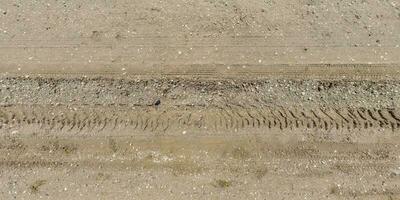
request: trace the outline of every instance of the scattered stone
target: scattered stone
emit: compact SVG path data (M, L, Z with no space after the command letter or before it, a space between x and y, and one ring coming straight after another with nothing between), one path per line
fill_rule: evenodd
M158 98L154 103L155 106L159 106L161 103L161 102Z
M390 170L391 174L391 175L398 176L400 175L400 169L392 169Z

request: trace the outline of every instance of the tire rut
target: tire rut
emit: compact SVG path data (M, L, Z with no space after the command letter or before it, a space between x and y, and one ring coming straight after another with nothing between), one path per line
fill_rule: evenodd
M0 107L0 130L13 129L28 126L34 126L40 129L51 130L59 130L75 132L94 132L125 129L132 130L154 132L164 132L171 130L211 129L218 131L230 131L244 129L273 129L282 130L305 129L315 129L329 131L333 129L340 130L354 130L386 128L396 132L400 127L400 111L390 108L377 109L355 108L315 108L311 109L291 107L292 108L278 107L235 106L231 105L207 108L198 108L194 107L184 108L157 109L145 107L126 108L122 106L84 106L78 109L71 109L66 106L24 106L16 105L14 106Z

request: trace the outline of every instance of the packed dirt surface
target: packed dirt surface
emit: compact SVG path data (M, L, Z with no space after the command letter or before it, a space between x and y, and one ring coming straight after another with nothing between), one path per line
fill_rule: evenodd
M172 0L165 1L155 0L138 1L124 0L109 1L95 0L88 3L79 0L57 1L53 0L31 1L10 0L2 3L0 10L0 58L1 68L9 71L36 71L45 72L50 70L54 72L88 71L92 72L100 70L123 73L122 69L135 70L157 66L180 66L196 64L200 67L206 67L211 64L248 66L275 64L313 64L400 63L400 43L400 2L396 0L290 0L286 1L268 0Z
M79 75L14 76L6 75L1 78L0 100L1 162L1 181L7 186L0 189L3 197L19 199L53 198L102 199L269 199L395 199L399 197L400 171L399 143L400 117L400 81L396 79L362 79L356 74L351 73L352 67L342 67L352 79L337 79L335 75L328 79L311 79L283 78L286 73L282 73L277 79L258 75L232 78L228 76L217 79L213 76L182 77L170 75L150 78L138 76L101 76L83 77ZM314 73L327 68L315 67Z
M0 6L0 168L0 199L336 199L400 199L400 2L387 0L339 1L210 0L128 1L50 1L7 1Z

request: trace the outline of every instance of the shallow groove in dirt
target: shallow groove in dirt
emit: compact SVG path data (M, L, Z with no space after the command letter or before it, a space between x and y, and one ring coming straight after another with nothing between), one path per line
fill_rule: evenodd
M27 67L20 71L15 71L14 67L4 67L0 69L0 73L10 76L18 77L22 75L56 77L72 77L77 76L94 77L98 76L115 78L116 77L124 78L145 77L149 78L160 77L195 77L203 79L211 79L226 78L235 79L239 78L246 79L258 79L262 78L277 79L329 79L333 80L347 78L361 80L399 80L400 75L399 64L395 63L379 64L291 64L259 65L245 63L241 64L201 64L179 65L157 65L144 68L128 68L121 71L119 67L109 68L104 69L102 66L88 66L84 69L79 68L79 70L73 69L61 71L56 68L56 70L50 68L42 67L38 71L38 67Z
M352 130L372 129L383 128L395 131L400 128L400 112L396 109L339 108L325 107L319 107L312 109L306 109L298 107L247 107L241 106L211 107L205 108L197 107L175 108L135 107L131 108L122 106L85 106L77 108L65 106L52 106L48 107L40 106L2 106L0 110L0 129L14 128L34 125L47 130L96 132L109 130L122 129L141 131L151 131L164 132L172 130L188 130L229 131L237 131L245 128L290 130L297 129L316 129L328 131L334 129L339 130L343 129Z

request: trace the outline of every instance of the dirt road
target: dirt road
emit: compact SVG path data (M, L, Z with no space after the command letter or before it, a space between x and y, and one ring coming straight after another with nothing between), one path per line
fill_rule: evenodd
M73 1L8 1L0 6L0 168L0 199L389 199L400 199L400 13L398 1L241 1L206 0L202 1L104 1L96 0L89 3Z
M352 73L353 67L345 66L340 67L351 78L346 79L325 75L326 66L314 67L310 76L320 75L329 79L292 78L290 70L269 71L278 78L254 74L217 76L211 75L194 76L187 71L182 76L170 75L92 75L86 78L76 74L60 75L5 75L2 79L0 120L2 136L1 145L1 180L6 186L1 188L2 196L9 198L69 198L96 199L100 198L175 199L195 198L200 199L274 199L278 198L339 199L396 199L399 194L399 166L400 88L399 76L370 76L362 66L355 68L361 71ZM379 66L381 73L392 70L394 66Z

